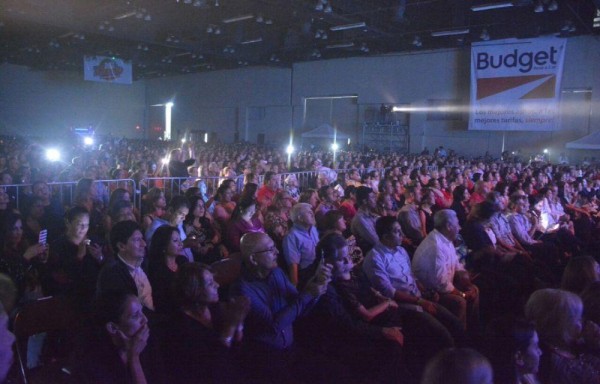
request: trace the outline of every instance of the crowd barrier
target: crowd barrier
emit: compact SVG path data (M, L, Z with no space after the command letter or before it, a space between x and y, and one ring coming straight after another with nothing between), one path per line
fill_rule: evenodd
M206 186L208 196L213 195L224 178L216 177L189 178L157 177L145 178L136 183L134 179L98 180L93 181L96 189L96 198L106 206L109 201L110 195L116 188L124 188L131 194L133 205L141 211L142 207L142 188L148 189L155 187L163 190L168 198L175 195L184 193L188 188L196 186L202 181ZM315 188L320 173L328 173L328 178L344 173L349 173L352 169L327 169L322 171L282 172L278 174L282 187L286 177L293 176L297 179L299 189ZM63 207L72 205L77 184L75 180L68 182L54 182L48 183L54 198L58 198ZM18 209L21 209L25 197L31 195L32 184L13 184L0 186L6 190ZM241 175L234 178L239 192L243 189L244 177ZM264 175L259 175L258 180L259 185L263 184ZM376 169L383 178L386 169ZM370 170L364 169L359 171L363 177Z

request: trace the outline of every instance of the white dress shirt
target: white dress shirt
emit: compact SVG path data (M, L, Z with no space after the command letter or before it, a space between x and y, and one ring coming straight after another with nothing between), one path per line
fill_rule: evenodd
M119 259L127 266L128 270L134 281L137 288L138 294L138 298L143 306L154 311L154 307L152 295L152 289L149 281L147 276L143 270L140 266L135 266L128 263L118 254Z
M421 243L415 252L412 263L412 269L415 276L427 289L432 289L441 293L450 293L455 289L453 282L455 272L464 270L464 266L459 261L456 251L452 242L441 233L434 229Z

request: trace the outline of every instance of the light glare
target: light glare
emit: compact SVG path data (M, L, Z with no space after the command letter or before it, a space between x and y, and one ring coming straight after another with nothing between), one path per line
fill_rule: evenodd
M83 140L84 144L84 145L89 146L93 145L94 141L92 137L87 136L86 138L85 136Z
M60 152L56 149L48 149L46 152L46 156L49 161L55 162L60 160Z

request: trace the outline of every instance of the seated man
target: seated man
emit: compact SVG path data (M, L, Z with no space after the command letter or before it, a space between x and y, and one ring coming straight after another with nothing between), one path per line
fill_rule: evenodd
M437 212L434 217L434 229L423 241L416 250L412 263L412 268L415 275L426 288L435 292L439 295L439 302L447 308L462 321L465 326L469 324L469 330L477 331L479 315L479 289L471 283L468 273L459 261L453 243L460 230L456 214L453 210L445 209ZM460 284L457 288L452 281L456 281Z
M356 237L358 246L365 252L371 249L379 241L375 228L375 222L378 217L376 213L376 203L377 195L371 187L361 186L356 189L356 203L358 210L351 223L351 228L352 234Z
M298 292L277 264L278 251L270 237L263 233L247 233L242 237L240 246L243 260L241 275L232 287L232 295L242 295L251 299L251 307L245 322L243 359L249 366L248 370L256 375L259 382L289 382L291 376L290 369L298 367L292 359L294 355L294 338L293 325L296 320L307 313L321 295L326 291L331 272L331 266L322 266L308 283L303 291Z
M154 310L152 294L152 288L146 274L142 268L141 265L145 257L145 251L146 244L143 238L140 226L134 221L122 221L113 226L110 233L110 242L115 254L117 255L115 260L106 264L100 272L97 284L97 295L101 295L110 291L121 291L133 294L137 297L142 305L147 309Z
M306 203L299 203L293 206L290 215L294 225L283 239L283 254L288 267L288 275L293 285L305 284L308 279L314 275L318 262L315 251L316 246L319 240L317 229L315 227L315 217L310 205Z
M414 247L418 246L423 239L422 225L418 206L421 199L421 191L420 187L412 186L407 186L404 193L405 199L405 205L400 210L398 214L398 220L400 223L402 231Z
M437 349L454 346L454 337L463 342L464 334L464 328L460 321L445 308L434 302L423 298L420 283L416 281L411 271L409 256L401 246L403 236L400 226L394 217L380 217L376 223L376 230L380 239L376 246L368 253L363 264L363 270L374 288L386 297L393 299L404 309L403 318L405 327L410 330L407 334L407 338L415 334L420 335L430 346L435 345Z

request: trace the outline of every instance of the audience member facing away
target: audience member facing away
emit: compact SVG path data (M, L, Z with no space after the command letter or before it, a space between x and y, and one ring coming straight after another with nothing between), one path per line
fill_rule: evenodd
M135 221L123 221L113 226L110 235L111 246L116 255L115 260L108 263L101 270L98 278L97 287L97 295L101 295L106 292L116 290L128 293L137 297L142 305L150 310L154 310L154 306L152 294L152 288L145 272L141 266L146 253L146 244L142 235L140 226Z
M321 265L314 277L310 279L303 291L298 292L288 279L282 270L277 267L277 250L272 240L265 233L248 233L241 238L241 250L243 262L240 278L232 286L232 295L242 295L250 299L250 310L245 322L243 351L244 361L249 367L247 372L256 375L259 380L269 380L285 382L290 380L290 369L298 367L293 364L294 337L293 324L297 319L308 312L318 297L325 293L331 274L331 266Z
M309 204L303 203L298 203L292 207L291 214L291 219L294 224L283 240L283 252L288 270L288 275L292 284L302 286L313 276L320 261L316 256L315 248L319 240L318 232L315 226L315 216Z
M493 384L493 372L490 363L485 357L475 350L468 348L455 348L442 351L428 363L424 374L421 380L421 384Z
M537 374L539 370L539 364L542 352L539 346L539 339L533 323L510 316L506 316L493 320L486 331L485 342L486 355L491 362L494 372L494 383L499 384L539 384Z
M415 252L412 263L412 267L416 277L426 289L435 291L439 296L439 302L461 320L467 329L476 332L479 325L479 290L470 280L468 273L459 261L453 243L460 229L457 217L454 211L445 209L437 212L434 217L434 224L435 228L421 243Z
M168 330L168 364L171 376L181 383L233 383L242 382L238 362L234 352L229 349L234 344L239 344L242 339L244 320L249 310L250 302L246 297L239 296L226 303L219 303L218 290L219 286L208 267L198 263L188 263L180 267L174 282L175 300L179 304Z
M564 271L561 282L561 289L580 295L593 283L600 280L600 266L593 257L587 255L579 256L570 259Z
M583 322L582 318L583 306L581 299L575 294L570 292L550 288L538 290L532 294L525 306L525 315L527 319L534 322L538 333L543 353L540 365L540 378L542 382L549 382L559 384L584 383L589 384L600 383L600 358L594 355L579 352L577 344L582 334Z

